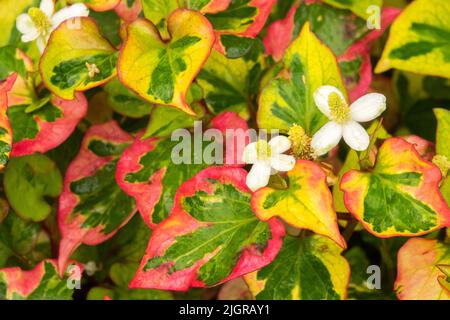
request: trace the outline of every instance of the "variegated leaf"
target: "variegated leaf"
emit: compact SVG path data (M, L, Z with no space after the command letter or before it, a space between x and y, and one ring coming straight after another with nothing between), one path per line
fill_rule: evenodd
M74 99L76 91L83 91L103 84L116 75L117 50L101 35L98 26L92 18L82 17L73 20L69 19L60 24L57 29L52 32L46 49L40 60L39 68L41 76L47 88L55 94L65 99Z
M186 102L186 94L191 83L209 55L214 41L213 29L207 19L197 12L184 9L180 9L173 12L168 19L168 29L171 36L170 41L166 43L161 39L157 29L151 22L143 19L137 20L128 26L128 36L121 50L118 64L119 80L149 102L172 106L180 109L189 114L194 114L191 108Z
M396 20L391 29L390 35L382 56L375 70L379 73L386 71L392 68L418 73L450 78L450 47L447 42L450 37L450 22L448 18L450 14L450 3L447 1L435 0L416 0L411 3L402 13L400 17Z
M283 225L274 218L267 223L260 221L253 213L250 206L250 193L245 183L246 171L239 168L211 167L202 171L193 178L184 183L177 191L171 215L154 230L145 255L137 273L130 284L130 288L155 288L167 290L186 290L191 287L210 287L259 269L271 262L279 251L284 233Z
M244 276L254 296L257 300L335 300L345 299L347 294L347 287L350 275L350 267L345 258L341 255L342 249L329 239L318 235L314 235L302 238L287 236L279 253L271 264L255 272Z
M344 201L347 208L362 224L368 231L379 237L410 236L425 234L450 224L450 211L439 190L439 183L442 177L439 169L429 162L420 158L414 146L399 138L392 138L385 141L378 152L376 164L371 172L362 172L354 170L348 172L344 175L340 186L344 193Z
M82 272L82 266L75 264L71 271L58 272L56 261L52 260L44 260L33 269L29 271L25 271L17 267L0 269L0 299L15 300L71 300L74 291L74 287L70 288L68 285L68 281L80 281ZM64 277L60 277L59 274L64 274Z
M302 229L308 229L314 232L328 237L344 248L346 247L345 241L340 234L335 210L334 210L332 197L326 181L326 174L315 162L298 160L293 169L287 173L288 181L288 188L279 190L268 187L259 190L253 193L251 202L253 210L261 220L266 221L277 215L292 226Z
M132 143L132 137L118 126L116 122L112 121L101 125L92 126L85 134L79 154L71 163L65 175L63 190L59 200L58 222L62 237L59 249L58 266L63 270L71 254L81 244L96 245L112 237L117 231L129 221L136 211L136 207L134 199L125 194L118 186L115 177L117 162L124 149Z

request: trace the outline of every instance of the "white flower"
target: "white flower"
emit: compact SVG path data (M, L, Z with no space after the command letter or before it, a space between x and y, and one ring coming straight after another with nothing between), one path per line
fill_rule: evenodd
M291 148L291 142L286 136L277 136L268 142L265 140L259 140L248 145L246 147L243 154L243 161L248 164L253 164L252 168L246 178L246 183L250 190L255 191L267 185L271 175L276 173L279 171L285 172L291 170L295 165L295 159L293 156L282 154Z
M353 149L357 151L362 151L367 149L370 142L370 138L367 132L359 123L371 121L381 115L386 110L386 97L378 93L370 93L360 98L349 107L341 91L333 86L321 86L314 94L314 99L316 104L322 113L331 120L326 124L313 136L311 144L317 157L328 152L337 145L343 136L345 142Z
M54 14L54 4L53 0L42 0L40 4L39 8L31 7L25 15L25 13L18 16L16 20L16 27L22 35L20 39L24 42L28 42L36 40L39 50L43 52L51 32L58 27L59 24L68 19L76 17L84 17L89 15L89 10L83 3L77 3L63 8Z

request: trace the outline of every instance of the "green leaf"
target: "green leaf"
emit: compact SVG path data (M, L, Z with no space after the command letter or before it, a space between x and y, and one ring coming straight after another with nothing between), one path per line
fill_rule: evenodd
M236 112L245 118L249 118L249 109L251 105L250 94L250 83L252 78L251 69L255 64L242 58L236 59L229 59L216 51L213 51L209 58L197 77L197 81L204 91L206 104L212 113L219 114L225 111L232 111Z
M250 289L257 300L337 300L346 298L348 281L350 276L350 267L345 258L341 256L342 249L332 241L322 236L314 235L303 238L286 237L282 248L274 261L269 265L256 272L245 276Z
M39 224L32 221L27 221L19 217L13 212L12 210L1 224L0 222L0 268L12 266L20 266L24 268L28 268L33 265L36 264L45 258L51 256L51 248L49 236L42 228Z
M104 88L108 95L108 102L112 109L118 113L128 117L137 118L142 117L151 113L153 106L145 101L129 90L120 83L116 77L107 84L106 84Z
M24 78L26 77L26 67L22 57L19 56L16 48L12 46L6 46L0 48L0 80L6 79L10 74L15 72L19 75Z
M220 36L220 40L221 44L224 48L226 57L232 59L240 58L246 55L252 48L257 40L247 37L242 37L234 35L229 34L225 34Z
M356 16L347 10L339 10L323 4L317 3L313 3L309 5L302 2L296 12L294 21L295 22L294 36L297 36L305 23L309 22L312 32L330 48L338 56L342 55L349 49L352 44L361 39L369 32L366 20ZM357 0L359 3L361 0Z
M138 263L115 263L110 270L110 277L115 285L107 287L95 287L89 291L87 299L90 300L99 300L103 299L107 296L114 300L169 300L173 299L172 294L168 291L141 289L128 289L128 284L131 280L138 267Z
M277 129L287 133L293 124L297 124L304 128L307 134L311 136L323 126L328 120L320 111L314 103L313 94L320 86L327 85L335 86L345 93L345 89L336 59L330 49L324 45L320 41L310 30L310 24L306 23L300 35L289 47L283 60L285 69L263 89L260 97L257 118L259 127L266 129Z
M375 70L378 74L393 68L418 73L450 78L450 46L448 42L450 35L450 23L448 17L450 13L450 5L447 1L433 0L416 0L409 5L392 25L390 35L382 56Z
M15 158L11 158L5 173L4 184L7 197L11 205L14 209L21 217L35 221L42 221L49 215L52 209L50 205L46 202L45 197L57 197L60 193L62 189L62 178L61 174L53 161L44 155L38 154ZM26 195L26 201L23 200Z

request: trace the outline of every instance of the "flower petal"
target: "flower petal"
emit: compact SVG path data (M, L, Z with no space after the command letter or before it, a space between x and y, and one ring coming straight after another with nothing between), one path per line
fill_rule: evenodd
M53 0L42 0L40 4L40 10L41 10L45 13L48 18L51 18L54 12L54 4Z
M333 121L331 121L326 124L318 131L314 135L311 142L311 145L316 155L319 156L326 154L328 152L338 144L342 137L342 125L339 124Z
M248 144L245 148L242 157L242 161L247 164L254 164L257 160L257 142L255 142Z
M24 42L29 42L34 40L38 38L39 37L39 33L37 29L35 27L33 31L32 29L31 32L26 33L21 36L21 41Z
M285 152L291 148L291 141L285 136L276 136L270 140L269 145L273 154L280 154Z
M294 167L296 162L294 157L290 155L280 154L276 155L274 155L271 159L271 167L281 172L286 172L292 170Z
M370 93L360 98L351 105L350 110L351 115L353 120L360 122L367 122L372 120L376 118L382 114L386 109L386 98L384 95L377 93Z
M357 151L365 151L368 147L370 142L370 138L368 134L364 128L360 124L355 121L350 121L343 126L343 136L346 143L353 149Z
M20 33L25 34L37 32L37 30L32 21L32 20L28 14L20 14L16 19L16 28L18 29Z
M62 22L68 19L76 17L84 17L89 15L89 11L88 8L83 4L81 3L77 3L70 6L64 8L55 13L51 20L52 24L52 29L54 29Z
M270 177L271 168L269 163L267 162L256 162L248 174L246 179L246 183L250 190L255 191L261 188L266 186L268 184Z
M332 93L336 93L340 96L343 101L347 101L346 100L341 91L337 88L333 86L325 85L327 86L322 86L317 89L314 93L313 95L315 103L321 112L330 119L332 118L331 112L329 106L329 95Z

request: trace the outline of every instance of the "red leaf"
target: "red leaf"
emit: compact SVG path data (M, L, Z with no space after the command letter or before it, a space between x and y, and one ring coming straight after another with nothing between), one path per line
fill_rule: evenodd
M85 219L82 215L74 215L74 210L80 200L78 196L71 191L71 183L78 180L91 176L116 158L111 156L100 157L89 149L89 144L92 138L97 138L113 143L119 144L132 142L132 137L121 129L115 121L112 121L104 124L93 126L87 131L82 143L80 151L76 158L70 164L65 175L63 191L60 196L59 200L58 223L62 238L60 244L58 261L59 269L63 270L72 252L81 244L96 245L105 241L113 236L118 229L125 225L134 214L136 209L127 217L115 231L106 234L102 232L102 225L92 228L87 228L82 226Z
M116 174L117 183L124 192L135 198L139 212L146 223L149 227L154 228L155 224L152 220L152 215L155 207L160 200L163 189L162 181L166 172L166 168L162 167L152 175L148 181L144 182L130 182L126 181L127 174L137 172L143 167L140 163L141 158L152 151L160 140L156 137L142 140L143 132L136 136L133 144L125 150L118 163ZM232 167L239 167L245 164L241 161L243 150L250 140L247 122L236 113L232 112L225 112L212 119L211 123L211 127L219 130L225 135L225 165ZM227 128L234 134L226 135Z
M245 164L242 160L243 153L246 145L250 143L250 134L248 130L249 128L247 122L236 113L234 112L224 112L211 120L211 127L220 130L224 134L225 140L225 158L224 160L225 166L232 166L241 167L245 165ZM228 128L228 134L226 133Z
M37 152L44 153L58 146L62 143L69 137L83 117L86 115L87 109L87 102L85 97L82 93L79 92L75 94L75 100L65 100L56 96L52 96L52 104L60 108L63 114L62 117L53 122L48 122L36 117L36 121L39 128L39 131L34 139L25 139L13 144L12 156L15 157L27 155Z
M142 5L141 0L135 0L132 6L130 7L127 6L127 0L121 0L117 6L114 9L119 17L127 22L131 22L137 19L142 9Z
M296 11L299 5L297 2L289 11L287 15L284 19L277 20L270 25L267 30L267 34L263 41L267 54L272 55L275 61L280 61L282 58L292 39L292 35L294 30L294 19Z
M199 269L214 258L220 248L215 249L214 252L207 254L200 260L193 262L192 266L171 272L169 265L164 264L146 271L144 270L149 259L161 257L179 238L209 225L192 217L188 212L184 210L183 203L184 199L194 196L199 192L209 194L215 191L211 180L218 181L218 183L231 185L240 192L249 195L250 192L245 183L247 172L240 168L211 167L202 171L193 178L187 181L178 189L171 215L156 227L149 242L147 249L137 273L128 287L133 288L148 288L183 291L193 287L206 287L205 283L199 279ZM222 283L261 268L273 261L281 247L284 234L284 228L282 223L275 219L271 219L268 223L271 233L271 238L262 252L252 244L245 247L239 257L236 264L229 275L213 285Z

